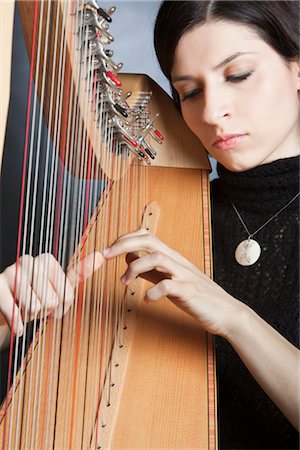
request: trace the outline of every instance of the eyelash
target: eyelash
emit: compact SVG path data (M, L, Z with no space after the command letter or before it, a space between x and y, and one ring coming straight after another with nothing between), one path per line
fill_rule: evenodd
M231 75L226 77L226 81L236 82L243 81L250 77L253 73L253 71L249 71L244 73L243 73L239 75Z
M230 75L226 77L226 81L237 83L245 80L249 78L253 73L253 71L249 71L238 75ZM184 95L181 101L183 102L186 100L191 99L195 97L199 94L202 93L203 89L202 88L198 88Z

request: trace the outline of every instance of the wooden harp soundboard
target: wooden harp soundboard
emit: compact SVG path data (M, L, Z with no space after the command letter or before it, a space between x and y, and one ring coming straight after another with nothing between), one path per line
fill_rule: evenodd
M105 265L86 282L80 284L77 290L78 299L63 319L41 321L29 350L2 405L0 420L0 440L2 448L59 449L217 449L214 352L212 337L202 330L195 321L165 299L154 305L146 305L142 299L149 283L139 279L125 291L118 279L127 267L123 257ZM74 157L71 163L65 159L65 164L76 178L80 175L76 160L83 146L83 134L92 150L93 169L88 175L106 179L105 187L68 264L75 264L82 256L96 249L101 250L122 234L143 226L188 258L211 277L212 273L209 186L208 175L210 168L204 148L187 128L169 96L147 76L118 74L124 92L153 92L149 108L151 116L160 113L155 123L165 139L161 145L149 139L158 156L149 167L130 154L125 163L118 163L125 156L116 152L110 160L102 156L108 141L103 142L103 133L98 134L95 118L89 115L84 116L89 90L77 78L78 52L71 40L77 34L74 25L76 7L83 11L86 3L58 2L38 2L44 11L38 20L45 28L54 26L54 16L60 26L58 41L66 40L66 57L63 69L65 75L71 70L69 78L59 85L55 69L54 105L62 98L60 145L56 147L62 158L68 138L63 137L65 114L75 102L82 115L78 122L81 128L80 145L73 145ZM54 37L51 44L43 37L40 63L33 62L39 99L44 95L44 114L54 141L55 127L50 106L50 92L43 93L42 59L47 50L48 74L55 64ZM19 2L19 7L28 48L32 50L33 28L36 2ZM11 42L1 39L1 65L7 74L2 78L1 99L8 90L10 76ZM0 13L2 36L12 36L13 2L1 2ZM7 112L8 96L1 109L2 143ZM74 87L74 96L65 101L68 85ZM146 190L141 189L140 180L148 182ZM135 107L135 100L128 99L128 106Z

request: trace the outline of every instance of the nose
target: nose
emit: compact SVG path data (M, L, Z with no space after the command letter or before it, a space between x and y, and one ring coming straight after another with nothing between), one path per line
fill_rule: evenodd
M204 122L210 125L218 125L227 119L232 117L232 107L230 106L230 102L226 95L215 90L210 89L206 89L204 92L203 118Z

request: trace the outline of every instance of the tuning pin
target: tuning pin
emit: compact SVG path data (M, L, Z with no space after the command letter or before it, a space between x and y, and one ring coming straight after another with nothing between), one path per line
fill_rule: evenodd
M124 108L117 103L116 102L113 106L116 110L117 111L124 117L126 118L128 117L128 113L126 112L125 108Z
M84 9L83 11L82 22L80 26L85 26L94 24L96 18L95 13L93 10L89 9Z
M123 138L125 137L125 139L124 141L126 145L129 149L134 155L134 156L138 158L139 161L143 161L146 162L147 166L151 164L149 159L147 155L141 150L136 150L134 147L133 149L131 144L126 137L126 136L122 136Z
M149 149L150 148L145 148L145 152L150 156L150 158L154 160L155 158L155 156L153 154Z
M84 42L87 41L89 41L96 38L97 34L94 27L91 27L89 24L87 27L86 25L84 32L81 32L82 36L81 37ZM82 29L83 28L79 27L80 28L77 33L78 34L80 33L80 29Z
M113 42L114 40L113 36L109 33L109 28L108 24L103 21L99 20L99 16L96 16L96 20L98 27L100 31L100 37L104 37L102 36L105 35L109 41L109 42Z
M97 39L91 39L90 41L89 39L88 49L88 53L89 53L92 55L96 54L100 54L100 56L106 59L108 58L103 50L103 47L99 40Z
M82 22L84 22L79 26L85 26L89 25L95 27L100 32L100 36L99 39L104 45L108 43L113 42L113 38L108 31L107 23L103 23L103 21L99 20L99 17L94 10L90 9L84 9L83 14L83 18Z
M111 35L107 35L103 33L97 38L100 40L101 44L106 45L111 44L114 40L114 39Z
M148 165L150 165L150 162L148 157L143 151L143 149L140 149L140 151L138 153L139 156L145 160Z
M91 71L92 70L98 69L103 65L101 59L99 59L97 55L91 55L90 63L91 67Z
M139 147L138 146L138 143L133 139L126 134L123 134L123 136L126 140L127 141L135 148Z
M120 100L120 103L125 103L130 96L132 95L132 92L130 91L126 92L128 93L123 94Z
M122 69L123 65L123 63L121 63L115 64L110 58L109 63L109 64L113 70L117 73Z
M109 58L113 57L114 53L113 50L109 49L105 49L104 51Z
M151 134L153 133L157 136L160 141L163 141L164 139L164 137L157 129L153 128L152 127Z
M111 23L112 21L112 19L108 13L103 9L99 7L98 7L97 11L98 15L99 15L103 18L108 22Z
M140 118L140 116L132 116L131 114L132 119L129 121L128 122L128 127L129 129L133 127L134 124L135 126L135 124ZM130 109L130 113L132 112Z
M152 126L149 130L149 134L158 144L162 144L162 143L164 139L165 138L161 135L162 134L157 131L159 130L154 130Z
M103 75L100 79L97 75L96 81L98 81L99 85L99 92L106 92L107 88L107 83L106 78L104 81L103 79ZM122 88L121 88L117 86L113 83L109 83L109 88L114 91L114 92L119 98L122 94Z
M113 83L119 87L123 86L122 85L121 81L110 71L106 71L103 75L109 78Z
M107 10L107 14L110 16L114 14L116 10L116 8L117 7L113 6L111 7Z

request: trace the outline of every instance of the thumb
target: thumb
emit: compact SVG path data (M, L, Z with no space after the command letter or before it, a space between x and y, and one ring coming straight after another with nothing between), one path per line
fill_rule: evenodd
M102 266L104 259L103 255L99 252L92 252L78 261L74 266L70 267L67 271L67 277L74 288L75 286L81 282L93 275L93 273L99 269Z

